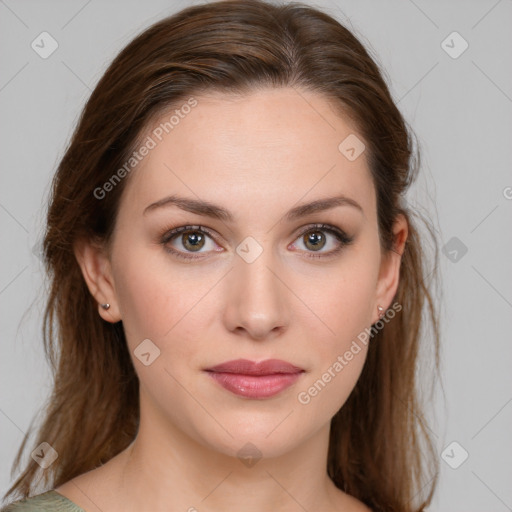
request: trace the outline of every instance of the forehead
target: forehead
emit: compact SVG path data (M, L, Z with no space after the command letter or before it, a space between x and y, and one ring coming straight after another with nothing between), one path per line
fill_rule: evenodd
M374 200L373 187L365 154L350 162L338 147L347 137L357 135L357 129L348 118L340 116L327 99L317 93L291 88L257 90L239 97L220 92L194 96L195 106L181 109L179 104L156 118L141 137L152 147L132 172L121 203L141 216L145 206L170 194L177 193L233 206L276 208L294 204L302 198L311 200L340 192L351 196L367 210L372 210ZM181 105L192 104L186 97Z

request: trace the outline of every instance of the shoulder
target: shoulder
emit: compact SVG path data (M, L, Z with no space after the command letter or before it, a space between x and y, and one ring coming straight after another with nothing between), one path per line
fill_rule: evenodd
M3 508L0 509L0 512L85 512L83 509L65 497L54 490L50 490L38 495L21 499L7 505Z

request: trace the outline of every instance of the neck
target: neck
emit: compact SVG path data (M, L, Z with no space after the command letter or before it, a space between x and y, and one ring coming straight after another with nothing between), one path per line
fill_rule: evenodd
M344 493L336 488L326 473L326 467L329 433L329 424L296 446L294 450L272 458L259 457L257 449L248 445L236 456L227 455L198 441L173 424L156 415L151 416L144 406L141 410L141 420L137 437L131 445L121 454L118 496L122 496L127 506L126 510L182 510L191 512L212 510L238 511L242 508L248 512L267 510L290 512L300 510L334 510L334 503L342 498Z

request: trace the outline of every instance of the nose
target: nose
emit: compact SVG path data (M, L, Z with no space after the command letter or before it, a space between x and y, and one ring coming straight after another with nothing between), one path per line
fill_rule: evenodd
M228 330L255 340L262 340L277 336L287 329L289 319L288 306L291 293L284 283L282 272L270 249L266 249L252 262L247 261L237 255L234 260L234 267L226 278L226 300L224 312L225 325Z

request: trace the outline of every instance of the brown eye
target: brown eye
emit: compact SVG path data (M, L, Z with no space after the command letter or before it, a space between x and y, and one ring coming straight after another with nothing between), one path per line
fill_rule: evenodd
M354 241L354 237L350 237L339 228L325 224L317 224L319 225L308 226L308 228L300 234L299 238L301 241L298 248L301 249L300 245L304 246L304 251L307 257L318 258L333 256L342 250L346 246L350 244ZM328 250L322 250L327 246Z
M183 226L169 231L160 238L160 242L164 247L165 251L185 260L191 260L206 257L209 252L217 252L223 250L214 242L214 238L210 232L200 226ZM307 257L316 258L327 258L335 255L354 241L354 237L350 237L337 227L325 224L309 226L299 235L300 244L296 242L301 252L305 253ZM209 249L208 241L213 245Z
M214 242L212 235L203 228L199 226L183 226L169 231L161 237L161 243L166 251L181 258L190 260L196 258L202 258L209 251L204 249L209 249L213 251L219 250ZM208 241L212 245L208 248ZM198 256L192 255L197 252Z
M195 252L201 249L205 244L205 235L198 231L189 231L181 233L181 241L186 250Z
M316 230L315 231L311 231L307 233L303 236L304 243L307 248L316 251L322 249L326 244L326 238L322 231Z

